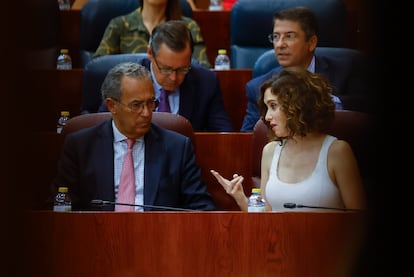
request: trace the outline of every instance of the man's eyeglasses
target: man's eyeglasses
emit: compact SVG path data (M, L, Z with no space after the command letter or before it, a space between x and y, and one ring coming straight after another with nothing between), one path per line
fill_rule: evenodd
M160 66L157 61L154 55L154 60L161 74L165 75L169 75L176 71L177 74L181 74L183 75L187 74L190 70L191 69L191 65L187 66L189 67L177 68L178 69L166 68L160 67Z
M282 39L282 41L286 42L290 42L295 40L297 37L297 33L293 32L288 32L283 35L276 33L270 34L268 35L268 39L270 43L275 43Z
M112 99L115 101L119 104L126 107L130 109L130 111L136 113L141 113L146 105L148 109L154 111L156 107L158 107L159 102L157 99L153 98L152 98L146 101L140 101L136 100L128 104L125 104L116 99Z

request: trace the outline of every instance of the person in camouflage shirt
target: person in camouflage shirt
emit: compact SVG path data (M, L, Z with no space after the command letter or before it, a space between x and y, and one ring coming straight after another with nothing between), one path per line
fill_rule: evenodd
M102 39L93 57L115 54L130 53L139 53L147 51L148 42L153 28L157 25L168 20L176 19L183 20L191 32L194 44L194 50L192 58L196 60L205 67L210 68L210 64L206 53L206 49L199 25L192 19L182 15L179 0L165 0L165 5L156 4L152 4L151 0L140 0L140 7L131 13L113 18L109 23L106 29Z

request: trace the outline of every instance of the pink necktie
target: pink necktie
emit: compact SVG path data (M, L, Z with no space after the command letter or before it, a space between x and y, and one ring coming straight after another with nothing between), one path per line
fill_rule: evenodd
M128 145L128 149L125 155L121 172L117 202L121 203L134 204L135 202L135 179L134 166L132 154L132 149L136 139L127 139L126 141ZM134 206L119 205L115 205L115 211L134 211Z
M157 112L171 112L169 103L168 96L171 92L172 91L167 91L162 88L161 91L158 108Z

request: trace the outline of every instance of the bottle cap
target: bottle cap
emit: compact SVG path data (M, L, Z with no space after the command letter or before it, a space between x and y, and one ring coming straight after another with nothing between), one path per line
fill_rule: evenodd
M65 193L69 192L68 191L68 187L59 187L58 190L58 192Z
M252 191L252 193L261 193L261 189L259 188L253 188Z
M219 49L218 52L218 54L226 54L227 53L226 49Z
M70 114L70 112L68 111L61 111L61 116L69 116Z

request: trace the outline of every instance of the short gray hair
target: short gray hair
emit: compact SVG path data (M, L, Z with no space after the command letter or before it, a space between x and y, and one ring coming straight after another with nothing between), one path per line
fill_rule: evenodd
M148 69L144 66L140 64L132 62L125 62L117 65L112 68L107 74L105 78L101 87L101 92L103 99L110 98L117 100L121 100L120 99L122 95L121 86L121 80L123 76L128 76L140 80L148 79L152 81L151 75Z

